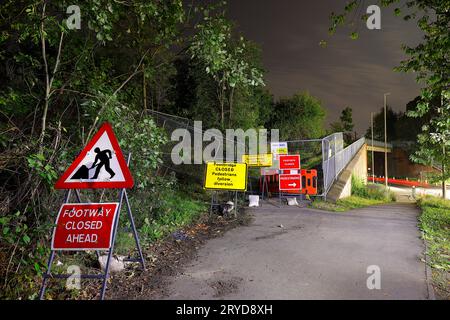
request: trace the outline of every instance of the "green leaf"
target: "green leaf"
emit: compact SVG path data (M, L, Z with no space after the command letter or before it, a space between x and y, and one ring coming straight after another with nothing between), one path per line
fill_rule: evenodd
M28 235L24 235L22 238L23 240L26 244L30 243L31 240L29 236Z

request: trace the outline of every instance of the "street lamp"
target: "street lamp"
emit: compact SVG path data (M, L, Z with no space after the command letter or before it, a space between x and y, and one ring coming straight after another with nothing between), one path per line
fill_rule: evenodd
M372 175L373 181L371 182L375 183L374 177L375 179L374 168L374 137L373 124L373 120L374 112L371 112L371 136L372 154Z
M384 135L385 141L384 145L385 149L385 184L386 190L388 187L388 177L387 158L387 105L386 100L387 102L387 96L391 94L389 93L385 93L384 96Z

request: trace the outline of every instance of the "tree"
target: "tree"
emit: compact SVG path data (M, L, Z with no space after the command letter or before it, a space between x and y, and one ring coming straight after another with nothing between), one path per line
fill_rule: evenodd
M272 97L262 85L252 85L245 82L236 83L233 87L223 88L210 71L208 62L195 56L184 56L175 62L177 73L172 79L172 87L171 94L174 104L167 106L166 112L173 113L191 119L202 120L204 128L222 128L226 119L230 128L236 127L245 128L263 126L271 113ZM262 60L259 46L249 41L245 41L245 45L238 57L241 61L262 74ZM226 47L234 46L232 44Z
M403 8L396 7L393 12L398 16L403 16L404 20L416 19L418 27L424 35L421 43L414 47L402 46L408 58L400 63L396 70L402 72L415 72L416 80L424 85L421 94L422 102L417 104L415 110L409 111L408 115L412 117L430 117L428 123L422 127L422 131L418 138L419 150L411 157L413 161L429 164L439 162L441 167L442 194L445 198L446 190L446 181L450 176L449 164L450 134L450 34L449 30L450 20L450 5L448 1L434 0L407 0L405 13ZM334 33L337 27L346 23L346 16L361 4L361 0L353 0L346 5L343 14L331 13L331 21L330 32ZM399 0L380 0L379 4L386 7L395 5ZM361 15L363 20L367 19L367 15Z
M398 118L395 126L396 140L403 141L416 141L418 136L422 132L422 127L428 123L431 118L431 114L424 115L423 117L412 117L408 116L408 113L415 110L417 106L422 100L420 96L419 96L407 103L406 107L406 111L398 113Z
M333 132L343 132L344 138L344 142L345 140L346 144L350 144L353 140L353 130L354 126L352 116L352 108L348 107L345 107L341 112L341 114L339 120L341 121L334 122L330 125Z
M1 296L13 293L16 297L27 297L35 291L34 276L46 268L42 258L46 255L48 231L51 230L55 212L60 203L59 195L53 191L53 183L59 172L65 169L76 154L104 120L112 123L122 145L126 145L127 150L142 156L133 158L133 175L137 181L136 186L130 193L130 201L135 202L137 192L149 192L145 197L153 199L156 167L161 163L161 146L166 140L162 130L157 128L152 118L143 111L143 73L151 95L164 96L168 86L167 80L171 75L171 63L177 54L172 48L185 40L181 31L187 17L181 0L156 0L116 1L96 0L80 2L82 21L81 30L69 30L65 22L67 1L61 0L17 1L7 0L0 3L1 28L0 37L0 164L0 213L0 224L5 231L0 238L0 255L7 263L1 270ZM153 83L158 83L162 88L154 88ZM162 97L159 103L166 103Z
M393 141L397 140L397 133L396 128L398 120L400 114L397 114L390 106L386 107L387 114L386 112L387 136L387 141ZM380 108L380 111L374 115L373 122L373 127L374 125L373 131L374 139L380 141L384 141L385 130L384 123L384 108ZM366 137L371 138L371 128L368 128L366 132Z
M270 123L271 128L280 130L280 139L287 140L295 140L321 137L324 133L323 124L326 113L319 100L308 93L306 92L296 94L290 98L283 98L276 102Z
M251 64L245 57L247 43L242 36L237 40L233 38L232 32L233 28L232 24L225 16L225 11L221 11L217 16L212 17L206 12L202 22L196 25L196 33L191 44L190 49L192 56L205 66L206 72L211 75L217 85L217 97L220 109L220 119L221 127L224 128L226 111L224 106L228 103L229 125L231 124L233 115L234 95L237 87L259 86L264 85L262 72Z
M345 132L352 132L354 127L352 116L352 108L348 107L346 107L346 108L342 110L340 118L341 123L343 124L343 128Z

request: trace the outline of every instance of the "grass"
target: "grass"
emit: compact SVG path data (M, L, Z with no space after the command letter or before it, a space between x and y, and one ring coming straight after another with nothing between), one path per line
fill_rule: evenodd
M395 201L395 195L392 193L386 193L384 187L373 184L366 185L362 180L352 176L352 196L337 200L336 203L334 203L321 200L317 200L311 203L311 207L318 209L336 212L343 212L348 210L387 203Z
M144 236L146 241L155 241L162 238L168 234L177 230L184 226L188 225L194 221L207 211L207 206L204 201L191 199L188 195L183 194L180 192L176 192L165 200L163 207L162 213L153 219L145 219L143 225L140 229L140 234Z
M321 200L316 200L311 203L311 207L318 209L337 212L342 212L347 211L353 209L382 204L387 203L392 201L389 199L386 200L370 199L357 196L351 196L339 200L335 203L325 201Z
M424 240L427 242L427 254L429 258L429 263L432 270L432 278L434 287L439 298L446 299L450 299L450 200L445 200L441 198L427 196L418 200L418 205L422 211L419 220L419 224L422 231Z

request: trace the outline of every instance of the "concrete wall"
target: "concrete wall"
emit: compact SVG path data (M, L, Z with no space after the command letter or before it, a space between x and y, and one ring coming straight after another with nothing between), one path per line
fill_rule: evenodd
M334 201L351 195L351 181L352 175L361 178L365 183L367 180L367 146L365 143L347 166L340 174L330 189L327 195L327 200Z

